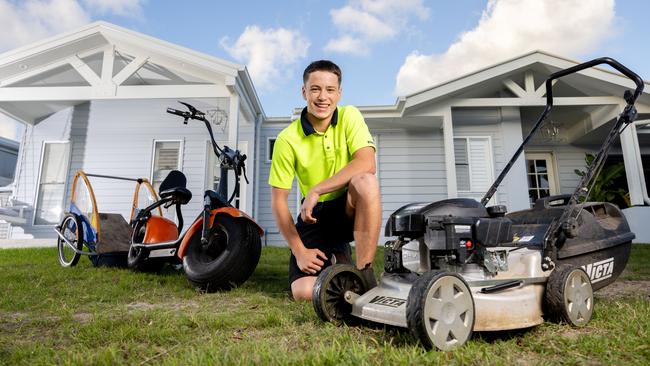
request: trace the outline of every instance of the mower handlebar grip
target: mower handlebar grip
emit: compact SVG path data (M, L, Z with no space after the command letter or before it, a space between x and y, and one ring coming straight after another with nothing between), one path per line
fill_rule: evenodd
M644 88L644 83L642 78L638 75L614 59L609 57L602 57L559 71L550 75L546 81L546 91L547 105L553 105L552 86L552 80L561 78L562 77L601 64L607 64L621 73L633 81L636 86L635 90L629 99L626 96L626 102L630 105L634 104L636 100L640 95Z

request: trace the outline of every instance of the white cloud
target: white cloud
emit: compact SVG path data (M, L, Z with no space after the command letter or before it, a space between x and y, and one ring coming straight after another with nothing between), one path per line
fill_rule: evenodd
M330 39L326 45L325 50L334 52L356 54L367 54L372 44L391 39L395 37L406 28L411 18L416 17L423 20L429 16L429 9L424 6L422 0L351 0L348 4L338 9L334 9L330 11L332 22L339 33L338 37Z
M282 79L287 78L294 74L291 67L306 56L311 43L297 31L284 28L271 28L263 30L256 26L247 26L234 44L230 45L227 36L221 39L221 46L235 59L246 64L256 86L267 89L272 89L274 83Z
M72 0L56 0L40 1L30 0L19 3L11 2L7 0L0 0L0 24L2 24L3 31L0 37L0 49L6 50L80 26L89 22L90 18L77 2Z
M20 1L0 0L0 22L3 31L0 37L0 51L11 49L22 45L42 39L55 34L79 27L90 22L93 14L98 13L104 14L111 13L118 15L126 15L130 16L140 9L140 3L144 0L85 0L81 1L75 0L32 0Z
M576 0L490 0L477 26L473 29L465 33L442 54L422 55L417 50L408 55L397 76L395 94L402 95L417 91L533 50L542 50L568 57L578 57L592 50L611 34L615 15L614 0L594 0L590 1Z
M135 16L142 13L141 0L82 0L90 11L100 13L111 13L123 16Z
M370 40L381 40L391 38L397 33L397 30L385 20L381 19L370 13L353 7L348 5L340 9L335 9L331 11L332 21L337 28L347 33L351 33L356 34L360 37Z
M364 42L359 39L352 37L348 35L344 35L338 38L329 40L325 47L328 50L341 53L346 53L358 55L365 55L369 53L369 48Z

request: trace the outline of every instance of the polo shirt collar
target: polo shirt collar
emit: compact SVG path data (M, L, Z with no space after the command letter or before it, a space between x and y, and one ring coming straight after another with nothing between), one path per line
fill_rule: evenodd
M305 136L308 136L316 132L314 128L307 118L307 107L306 107L302 110L300 119L301 121L301 125ZM332 126L336 126L338 118L338 106L333 113L331 123Z

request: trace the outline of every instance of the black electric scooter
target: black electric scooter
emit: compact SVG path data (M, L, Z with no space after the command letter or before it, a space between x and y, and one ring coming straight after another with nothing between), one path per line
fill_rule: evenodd
M181 206L189 202L192 196L191 192L186 189L186 177L181 171L172 170L160 185L159 192L160 200L139 211L131 223L133 230L132 240L127 260L130 268L138 270L148 270L157 269L166 262L181 261L188 280L197 288L207 291L226 290L240 285L248 279L258 264L261 252L261 244L262 228L249 216L231 203L239 193L241 174L248 183L245 171L246 155L225 145L223 149L216 143L210 123L204 113L187 103L179 102L187 107L186 111L168 108L166 112L182 117L185 125L190 120L197 120L204 123L209 133L214 153L220 163L220 178L216 192L212 190L205 190L203 200L203 211L182 235L183 221ZM178 224L167 218L155 214L154 210L161 206L167 208L175 205ZM228 174L231 169L235 173L235 186L232 194L228 199Z

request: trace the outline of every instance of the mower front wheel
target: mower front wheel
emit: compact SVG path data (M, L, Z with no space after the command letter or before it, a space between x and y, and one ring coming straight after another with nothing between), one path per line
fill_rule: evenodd
M545 307L547 315L551 320L558 321L563 321L572 326L577 327L585 326L590 320L592 316L594 303L593 292L590 279L586 272L582 269L578 267L570 265L558 265L551 274L546 285L545 296Z
M335 264L323 270L317 278L314 287L312 297L312 303L316 313L321 320L338 324L345 323L349 323L354 319L351 314L352 306L345 298L346 292L350 292L361 295L367 291L367 285L360 271L352 265L346 264Z
M471 337L475 319L475 310L474 301L469 286L459 275L447 272L433 271L425 274L416 280L408 294L406 311L408 327L416 338L428 349L434 347L444 352L461 346Z

